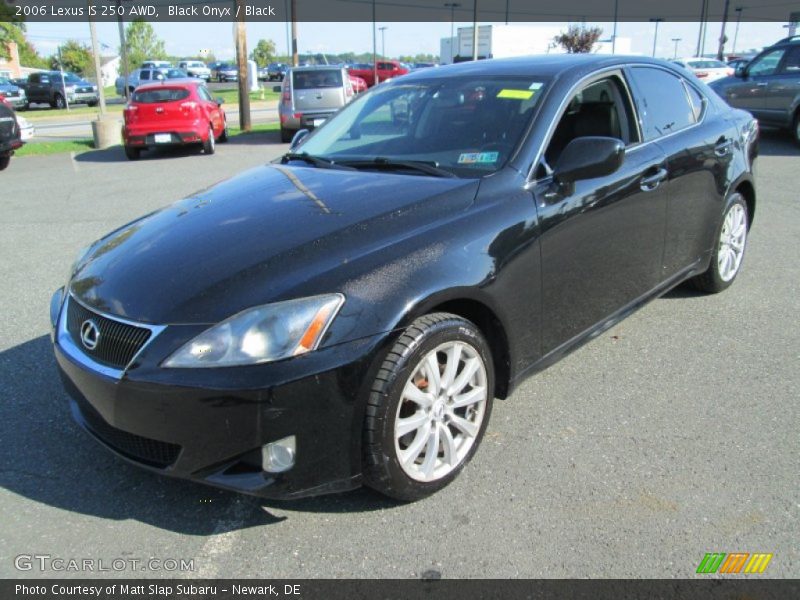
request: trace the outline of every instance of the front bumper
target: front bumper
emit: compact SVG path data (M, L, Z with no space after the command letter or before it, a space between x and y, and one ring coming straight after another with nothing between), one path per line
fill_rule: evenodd
M91 93L76 93L68 95L68 100L71 104L82 103L94 103L99 102L99 97L98 93L95 92Z
M361 484L360 438L363 409L357 399L363 397L362 382L382 339L380 335L316 351L303 357L258 366L214 369L164 369L157 365L191 334L182 326L164 328L123 373L115 374L83 357L63 325L63 309L54 332L54 348L61 378L72 399L71 406L75 420L105 446L132 463L160 473L269 498L286 499L354 489ZM260 465L261 448L266 444L292 435L296 437L296 461L294 467L280 474L267 473Z

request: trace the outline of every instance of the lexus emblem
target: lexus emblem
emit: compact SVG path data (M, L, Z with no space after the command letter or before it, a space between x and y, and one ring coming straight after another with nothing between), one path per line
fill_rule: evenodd
M80 338L83 345L86 349L91 351L96 348L100 340L100 332L98 327L92 319L88 319L82 323L80 331Z

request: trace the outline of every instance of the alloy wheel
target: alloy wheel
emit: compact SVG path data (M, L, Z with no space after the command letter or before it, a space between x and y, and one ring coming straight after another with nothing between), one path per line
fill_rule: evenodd
M738 203L732 205L725 217L721 231L717 256L719 276L725 282L731 281L739 270L744 252L747 232L747 219L744 207Z
M425 482L436 481L446 476L464 461L480 432L487 405L487 369L477 350L465 342L453 341L442 344L424 356L415 368L404 386L394 423L395 452L403 471L414 480Z

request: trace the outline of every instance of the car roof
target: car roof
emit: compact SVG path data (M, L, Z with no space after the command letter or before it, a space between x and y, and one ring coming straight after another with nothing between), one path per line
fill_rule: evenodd
M419 70L403 76L403 81L442 78L461 75L472 76L530 76L550 78L565 75L579 75L603 68L633 64L662 66L679 73L678 66L664 60L639 56L583 54L549 54L530 56L473 61L441 66L436 69Z
M794 35L796 36L791 36L780 40L771 46L770 47L786 45L800 45L800 35Z
M156 89L164 87L198 87L205 84L202 80L190 78L176 78L174 79L167 79L141 85L137 87L135 91L144 91L152 89Z

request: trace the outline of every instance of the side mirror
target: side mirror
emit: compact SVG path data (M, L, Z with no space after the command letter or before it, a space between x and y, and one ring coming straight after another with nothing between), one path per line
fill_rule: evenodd
M290 144L290 150L294 150L306 136L308 136L310 132L308 129L301 129L295 133Z
M225 101L223 97L217 97L215 100L218 106L219 106L223 105Z
M576 181L595 178L609 175L617 171L623 163L625 150L624 144L621 140L609 137L589 136L574 139L568 144L559 157L553 172L553 180L562 186L569 186Z
M282 89L282 86L276 86L273 86L273 92L277 93L281 93Z
M747 74L747 64L739 64L735 69L734 76L738 78L745 78Z

